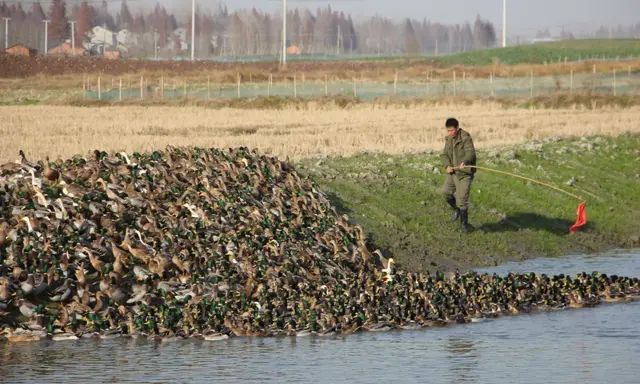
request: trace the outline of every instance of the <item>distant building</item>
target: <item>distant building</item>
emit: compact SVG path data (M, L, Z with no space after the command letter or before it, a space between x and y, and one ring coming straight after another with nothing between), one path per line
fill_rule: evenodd
M187 41L188 31L184 28L177 28L177 29L173 31L174 38L173 41L175 45L176 43L179 47L175 47L182 51L190 49L189 48L189 44Z
M37 50L20 44L15 44L5 49L5 53L12 55L29 57L37 55Z
M105 59L116 60L121 58L121 52L117 50L113 50L111 51L105 51L103 55L103 56Z
M301 54L301 50L300 47L293 45L288 47L287 48L287 54L290 55L299 55Z
M90 40L89 45L91 46L90 50L94 51L97 53L102 53L107 50L113 48L116 44L116 35L114 32L100 26L94 26L89 34Z
M551 37L536 37L538 38L533 38L528 41L533 44L540 43L545 43L558 41L558 39Z
M84 47L76 45L74 52L74 49L69 41L68 41L52 49L47 52L51 55L75 56L84 56L88 54L88 51Z
M124 54L128 53L131 47L136 47L139 43L137 36L131 33L128 29L123 29L116 33L116 48Z

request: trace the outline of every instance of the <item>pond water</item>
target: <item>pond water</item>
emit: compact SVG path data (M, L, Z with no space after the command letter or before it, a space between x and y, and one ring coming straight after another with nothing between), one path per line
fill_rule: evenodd
M526 383L640 383L640 301L621 304L607 304L592 308L506 317L444 328L324 337L236 338L218 342L183 340L167 343L126 339L0 344L0 382L16 383L165 382L271 382L282 383L305 382L330 382L369 383L373 382ZM574 273L597 270L609 274L640 276L640 251L627 251L598 256L574 256L557 259L538 259L481 270L503 274L509 272Z

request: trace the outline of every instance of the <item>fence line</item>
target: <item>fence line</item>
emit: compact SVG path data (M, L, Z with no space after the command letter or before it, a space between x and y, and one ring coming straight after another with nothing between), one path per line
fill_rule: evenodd
M241 74L237 72L236 83L212 83L211 76L206 77L199 81L173 78L162 76L145 78L141 75L138 92L131 86L131 80L128 76L126 88L122 78L111 78L111 90L103 85L110 79L100 76L83 76L82 87L83 97L89 99L120 101L135 99L159 98L164 99L189 98L210 100L215 98L224 99L247 97L267 97L272 96L302 98L310 98L326 96L342 96L369 100L381 97L395 96L407 98L438 97L528 97L565 93L584 92L605 95L640 95L640 68L626 67L626 77L615 68L612 72L598 71L594 64L591 73L575 73L574 68L568 68L566 74L559 75L535 76L532 70L527 76L517 77L499 77L492 72L487 76L479 77L463 72L460 78L455 70L450 78L441 77L437 78L430 72L419 78L402 78L397 71L389 81L368 81L355 75L349 80L332 80L326 75L320 80L309 80L304 73L282 76L278 78L272 73L260 77L267 80L257 81L253 75L243 82ZM217 95L211 92L213 87L218 89ZM167 81L171 86L167 88Z

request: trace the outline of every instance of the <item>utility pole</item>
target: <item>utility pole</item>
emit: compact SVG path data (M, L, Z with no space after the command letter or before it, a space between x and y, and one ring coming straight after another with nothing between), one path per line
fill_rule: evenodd
M45 24L45 31L44 50L44 54L47 55L48 53L48 23L51 21L49 20L45 20L41 21Z
M195 61L195 0L192 0L192 26L191 47L191 61Z
M226 56L226 46L227 36L225 35L223 35L223 42L221 56Z
M71 36L72 50L72 54L74 57L76 53L75 48L75 21L69 21L69 22L71 25Z
M283 15L282 42L282 66L286 68L287 60L287 49L286 45L287 37L286 39L287 33L287 0L283 0Z
M507 0L503 0L503 27L502 46L503 48L507 46Z
M337 27L337 33L336 52L336 56L338 56L340 55L341 45L341 27L339 24Z
M158 58L158 35L156 30L154 30L154 55L156 61Z
M5 51L8 47L8 32L9 34L8 27L8 23L11 19L7 17L4 17L5 25Z

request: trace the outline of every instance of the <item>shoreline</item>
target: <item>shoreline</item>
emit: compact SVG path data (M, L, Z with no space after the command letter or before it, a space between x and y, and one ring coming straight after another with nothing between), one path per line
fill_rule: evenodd
M59 342L85 340L98 340L102 341L119 339L142 340L159 343L165 343L180 340L192 340L202 342L220 342L236 338L252 338L256 337L279 338L293 338L316 337L322 338L333 337L346 337L362 333L368 333L410 331L449 327L466 324L482 322L501 317L530 316L538 314L565 311L585 310L602 306L616 305L635 302L640 300L640 295L596 303L584 304L555 308L533 308L525 311L494 313L485 317L478 317L460 321L434 321L424 324L412 323L401 325L396 325L387 323L375 324L370 328L362 328L349 332L337 332L333 331L325 332L308 331L288 332L284 331L267 335L238 335L221 333L161 336L163 335L138 333L134 334L103 334L94 332L81 334L67 333L58 333L50 334L35 330L16 329L10 330L0 330L0 343L16 344L42 342L48 341Z

